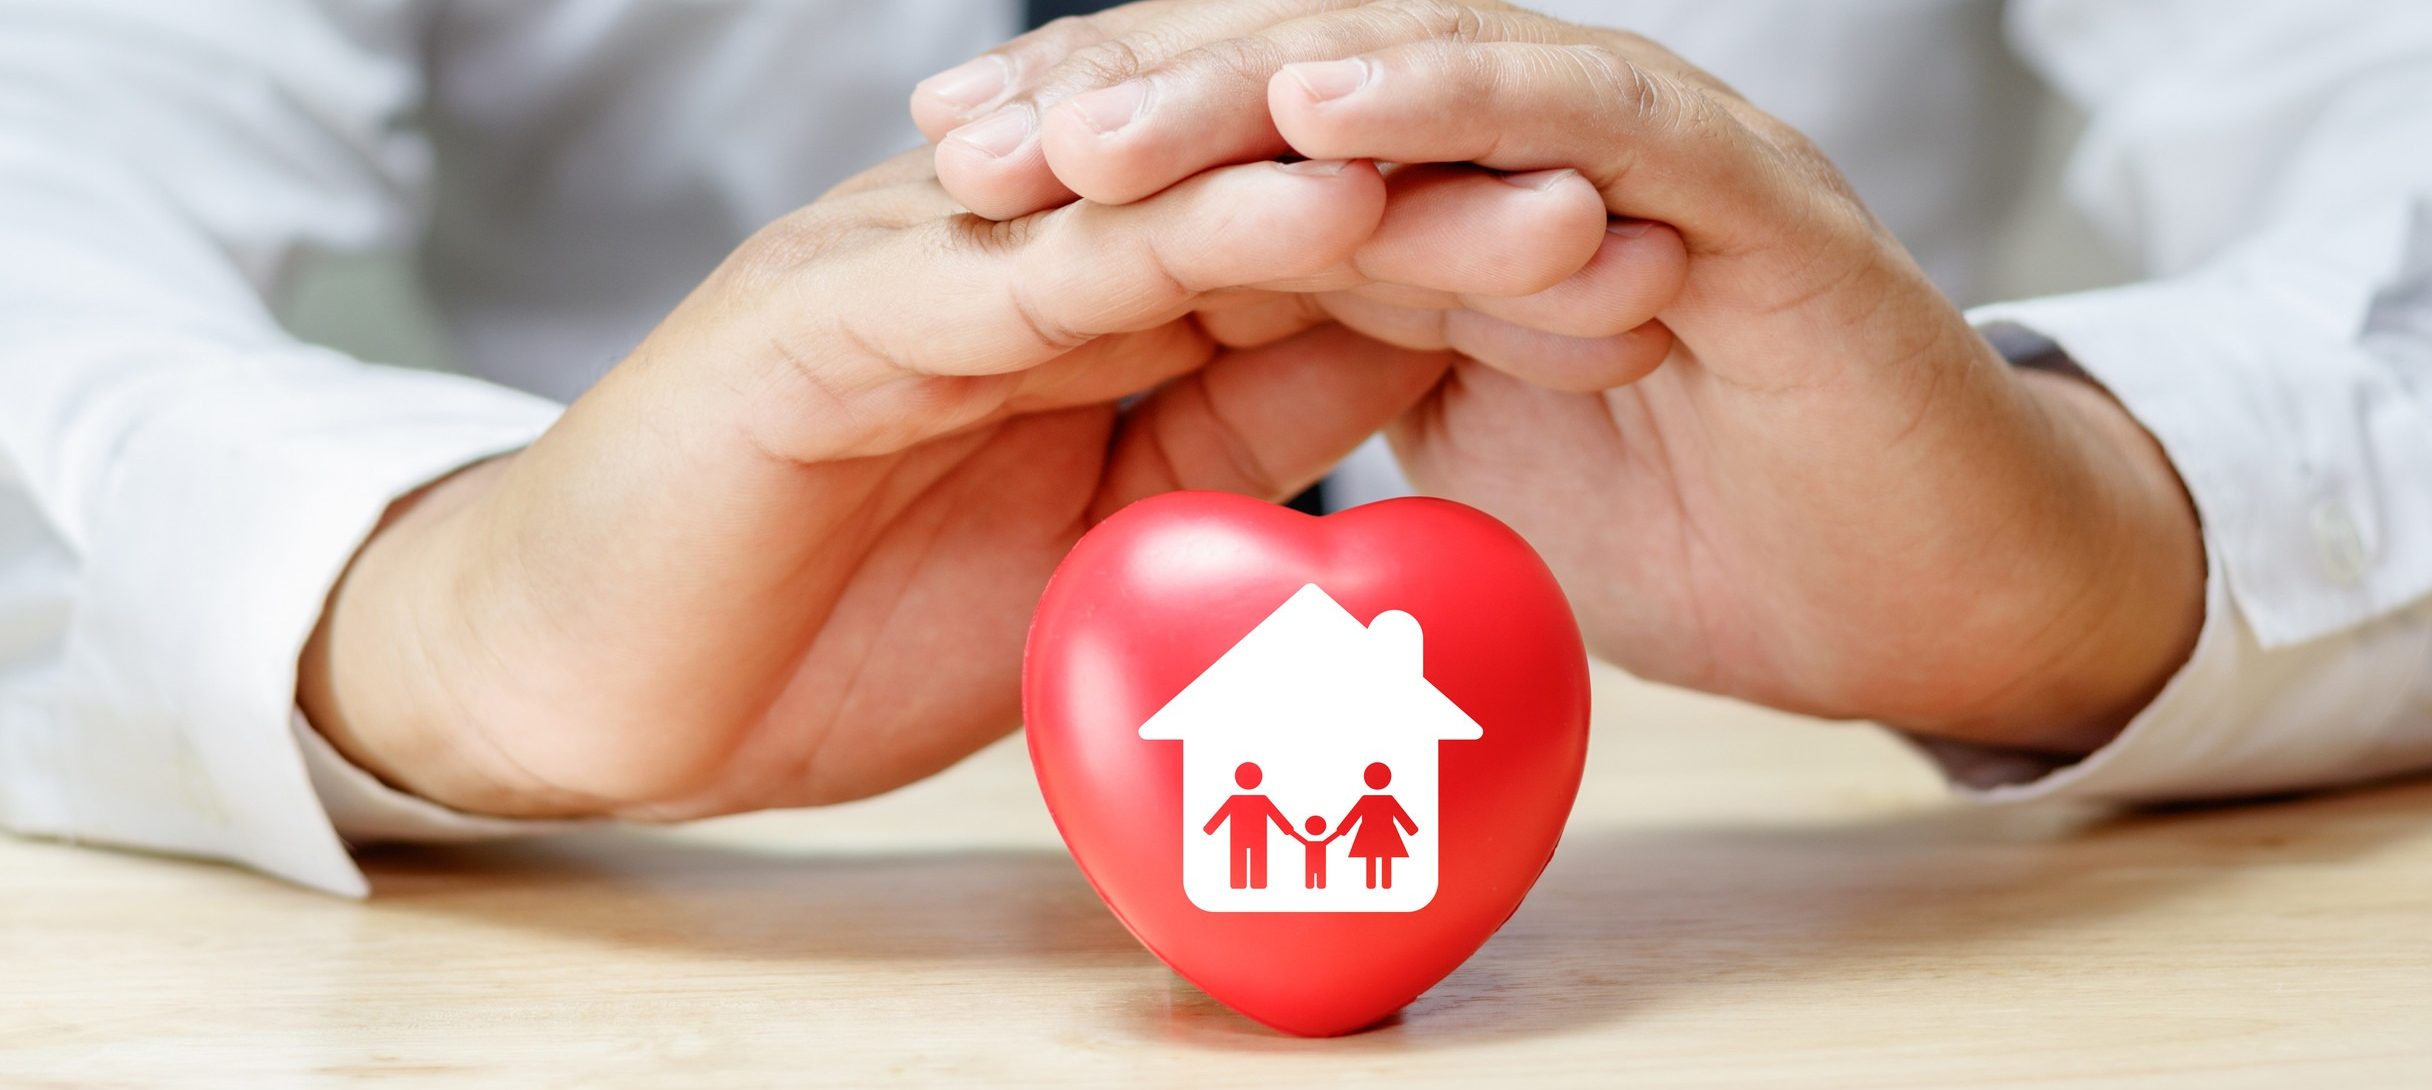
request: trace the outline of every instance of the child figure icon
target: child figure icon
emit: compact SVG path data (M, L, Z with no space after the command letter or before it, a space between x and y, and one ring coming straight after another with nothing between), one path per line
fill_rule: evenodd
M1182 875L1186 896L1202 910L1221 912L1408 912L1432 902L1439 881L1439 744L1482 737L1482 728L1424 677L1422 629L1409 613L1388 610L1364 625L1313 583L1299 589L1147 721L1139 736L1183 743ZM1267 867L1277 836L1302 846L1303 882L1270 882ZM1329 880L1356 859L1365 881ZM1286 814L1306 815L1297 826Z
M1334 838L1322 836L1327 828L1326 820L1320 815L1311 815L1305 822L1306 835L1295 834L1304 846L1304 889L1322 889L1326 887L1327 873L1328 847Z

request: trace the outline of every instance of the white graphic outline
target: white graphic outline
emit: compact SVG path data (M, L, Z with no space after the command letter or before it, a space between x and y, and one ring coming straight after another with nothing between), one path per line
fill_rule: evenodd
M1405 611L1385 611L1365 626L1313 582L1300 588L1141 726L1140 738L1183 743L1182 870L1186 895L1195 906L1211 912L1411 912L1432 901L1439 881L1438 743L1482 738L1482 728L1423 676L1423 635L1418 621Z

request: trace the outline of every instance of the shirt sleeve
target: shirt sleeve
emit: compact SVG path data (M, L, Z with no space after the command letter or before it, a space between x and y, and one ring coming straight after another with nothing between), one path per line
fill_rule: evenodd
M2192 658L2110 745L2071 765L1963 745L1920 743L1970 797L1995 800L2067 795L2140 802L2266 794L2349 783L2432 768L2432 155L2432 8L2409 3L2182 4L2050 0L2015 6L2011 30L2023 53L2089 111L2087 135L2069 167L2070 194L2114 240L2140 257L2152 278L2126 287L1983 307L1970 317L2014 358L2054 351L2112 393L2163 446L2195 501L2207 554L2206 616Z
M400 247L417 232L428 172L428 145L408 123L420 99L420 5L363 2L162 4L123 0L0 0L0 825L31 834L233 861L333 892L361 895L365 887L306 772L294 699L297 658L338 575L392 500L467 463L523 446L555 420L555 403L455 375L382 367L289 338L270 306L294 258L309 251Z

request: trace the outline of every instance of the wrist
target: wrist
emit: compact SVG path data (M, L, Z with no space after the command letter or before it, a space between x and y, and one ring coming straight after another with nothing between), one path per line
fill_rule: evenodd
M450 680L462 678L446 661L445 633L462 630L455 599L468 554L466 543L480 503L515 457L511 455L466 467L394 502L340 577L299 660L297 700L309 724L350 762L393 787L455 809L485 813L502 812L490 775L480 770L460 736L466 723Z
M805 564L803 556L854 557L884 520L868 501L886 466L877 458L846 465L807 465L774 456L749 438L724 383L688 383L668 368L626 367L610 374L523 452L466 468L396 502L338 582L300 662L298 701L310 723L349 761L396 788L461 812L516 818L588 817L680 797L713 774L789 679L800 648L834 599L842 564ZM802 608L734 610L735 601L797 602Z
M2004 689L1959 718L1909 729L1973 742L2073 756L2087 754L2109 741L2154 699L2191 653L2204 618L2205 551L2193 502L2160 444L2115 400L2091 380L2055 372L2022 369L2012 373L2022 399L2039 421L2057 456L2062 497L2050 507L2068 524L2053 536L2068 554L2046 573L2055 583L2042 589L2056 604L2034 631L2022 632L2011 651L2024 665Z

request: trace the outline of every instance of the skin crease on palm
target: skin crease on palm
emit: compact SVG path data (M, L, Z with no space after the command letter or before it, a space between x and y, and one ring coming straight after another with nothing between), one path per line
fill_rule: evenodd
M1535 543L1562 576L1597 652L1640 675L1829 717L1877 719L1926 734L2064 754L2084 753L2112 735L2186 658L2202 616L2203 559L2192 506L2157 444L2100 390L2076 378L2013 370L1967 325L1807 140L1657 45L1622 32L1573 26L1505 5L1399 0L1167 0L1057 24L924 84L912 100L949 192L988 214L1018 214L1079 195L1108 203L1141 198L1204 168L1287 153L1518 172L1574 171L1618 224L1583 272L1529 299L1476 301L1405 283L1236 304L1210 327L1245 345L1328 318L1392 343L1461 353L1449 377L1388 432L1415 484L1501 516ZM1430 234L1447 266L1482 236L1447 222Z

